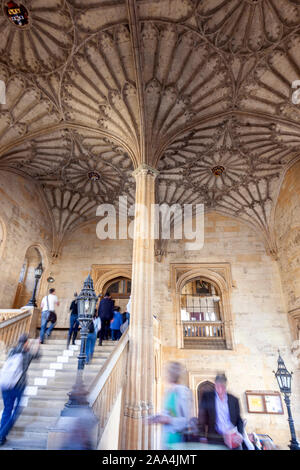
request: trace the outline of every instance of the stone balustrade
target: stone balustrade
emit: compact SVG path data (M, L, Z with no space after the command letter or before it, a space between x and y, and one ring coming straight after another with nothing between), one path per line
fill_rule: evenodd
M205 340L210 339L214 340L215 339L225 339L224 332L224 322L203 322L201 321L195 322L183 321L183 334L184 338L199 340L203 339Z
M99 443L113 407L118 396L125 384L126 376L128 355L129 337L128 328L122 336L116 348L104 364L89 389L89 402L95 414L99 420L98 437L98 443Z
M36 330L36 326L39 309L35 309L31 307L24 307L20 309L0 309L0 345L2 353L6 351L16 343L18 339L21 334L26 333L30 336L35 338Z

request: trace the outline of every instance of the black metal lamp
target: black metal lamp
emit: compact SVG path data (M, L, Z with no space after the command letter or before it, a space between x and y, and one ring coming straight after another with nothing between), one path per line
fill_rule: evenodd
M81 326L81 349L80 354L78 357L78 369L83 369L84 367L86 355L86 341L88 334L88 328L93 318L94 313L96 305L98 298L94 290L93 283L90 273L85 281L82 290L77 298L78 314L78 320Z
M37 307L36 299L36 295L37 287L39 281L42 275L43 271L42 263L38 263L40 264L35 269L34 271L35 275L35 283L34 288L31 299L30 300L26 306Z
M80 353L78 357L78 365L76 381L72 390L69 395L69 400L64 409L61 416L66 415L68 408L83 406L88 406L87 396L87 392L84 387L82 376L86 357L86 342L88 334L88 329L92 320L98 298L94 290L92 277L91 279L90 273L85 281L82 290L77 298L78 310L78 319L81 326L81 344Z
M280 391L284 396L284 400L286 404L288 413L288 419L291 435L290 450L300 450L300 446L298 442L296 437L296 433L291 411L291 405L290 401L291 391L291 382L293 373L288 371L282 358L278 350L279 355L278 360L278 367L276 372L273 371L277 380L280 390Z

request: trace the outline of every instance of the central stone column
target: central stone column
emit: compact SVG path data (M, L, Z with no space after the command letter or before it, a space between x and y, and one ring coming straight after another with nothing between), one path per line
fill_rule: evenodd
M148 450L152 448L153 442L153 428L146 423L146 418L153 413L153 383L154 371L153 322L152 300L154 295L153 288L154 258L154 239L152 232L154 226L153 209L155 202L155 179L159 172L146 165L142 165L133 173L136 179L136 198L132 270L132 278L130 328L128 374L125 398L122 438L122 449L135 450Z

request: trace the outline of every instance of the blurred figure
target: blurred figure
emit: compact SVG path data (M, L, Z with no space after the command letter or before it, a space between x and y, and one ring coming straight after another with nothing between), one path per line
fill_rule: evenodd
M99 346L101 346L103 340L107 340L109 336L110 332L110 321L112 320L113 316L114 303L110 296L109 292L107 292L104 297L100 302L98 312L99 317L101 321L101 328L99 342Z
M72 390L72 399L76 404L67 408L65 407L60 417L60 422L58 426L60 429L64 430L63 437L56 450L96 450L98 433L98 424L99 422L88 402L87 397L88 394L85 388L84 384L81 380L77 380Z
M121 332L120 329L123 323L123 320L122 315L120 312L120 306L119 308L118 306L114 308L113 317L113 318L110 324L111 333L111 337L113 341L115 341L119 340L121 336Z
M97 338L97 334L98 332L101 328L101 321L99 317L98 316L98 312L95 310L93 318L89 326L89 330L87 338L86 347L86 364L88 364L89 363L93 356L95 346Z
M253 445L255 450L263 450L262 447L261 443L257 435L253 432L254 433L249 434L249 438Z
M128 315L128 321L129 321L131 310L131 301L132 303L131 299L131 295L130 297L126 307L126 312Z
M273 441L270 436L269 436L265 434L257 434L253 433L253 437L255 442L255 447L257 447L259 451L260 450L278 450L278 448Z
M41 305L41 311L42 309L41 318L40 341L43 345L45 335L48 339L49 338L56 323L57 317L55 311L56 307L60 305L57 297L55 294L55 289L51 288L49 291L49 295L45 296L42 300ZM51 324L47 330L47 326L50 321Z
M27 379L27 370L32 360L40 358L39 347L39 340L29 340L27 334L22 334L19 339L17 346L10 351L7 359L1 371L0 382L4 407L0 428L0 445L4 445L8 434L19 416L20 412L20 402L25 390Z
M250 437L247 433L245 429L246 427L247 421L245 418L243 421L243 426L244 430L243 435L243 445L242 443L243 449L248 450L255 450L254 444L251 441Z
M273 451L278 449L277 448L273 441L270 439L265 439L264 441L263 439L262 450L269 450Z
M91 415L83 408L77 412L78 416L74 417L73 422L66 431L63 441L59 450L95 450L93 442L92 432L91 427L92 429Z
M188 427L191 415L192 397L191 391L186 386L178 384L184 372L183 366L177 362L170 362L167 366L167 381L169 385L164 398L164 409L162 413L149 418L149 423L154 424L158 423L163 425L162 438L162 449L167 450L172 449L172 445L184 442L184 433Z
M75 345L76 340L79 327L78 313L78 309L77 300L78 295L75 291L74 295L74 299L71 303L69 311L71 312L70 317L70 326L68 334L67 344L67 348L68 350L70 344L71 338L72 336L72 345Z
M127 315L129 315L128 312L124 312L122 315L123 321L123 323L120 327L120 328L121 335L126 331L129 325L129 320L126 318L128 318Z
M232 449L242 450L243 435L244 429L243 422L240 415L240 409L238 399L232 395L227 393L227 379L225 374L218 374L215 380L215 392L204 392L199 407L199 421L200 433L205 437L200 440L203 442L210 442L219 444L225 442L226 446Z

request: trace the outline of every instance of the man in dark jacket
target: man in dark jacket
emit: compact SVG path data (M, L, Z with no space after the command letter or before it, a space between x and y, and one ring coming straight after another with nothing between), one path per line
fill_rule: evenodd
M113 316L114 302L111 298L109 292L107 292L102 300L101 300L99 305L98 314L101 320L101 328L100 333L99 344L101 347L103 339L108 339L108 338L110 331L110 321L112 320Z
M79 327L78 314L78 310L77 297L78 297L77 293L74 293L74 299L71 304L70 307L70 313L71 311L70 318L70 326L68 334L67 344L67 348L68 350L69 346L72 336L72 344L75 345L75 340L76 340Z
M204 392L201 402L199 405L199 423L200 433L204 438L202 441L206 440L212 443L225 443L231 448L237 448L241 449L243 430L243 422L240 415L240 411L239 400L231 394L227 394L226 388L227 380L224 374L216 376L215 383L215 391ZM232 430L236 427L239 434L231 434Z
M20 411L20 404L27 382L27 370L32 360L40 358L39 347L39 340L29 340L27 334L22 334L19 339L16 347L9 352L8 359L17 354L22 354L20 377L17 382L13 387L3 386L1 388L2 395L4 406L0 428L0 445L5 444L7 435L18 418Z

